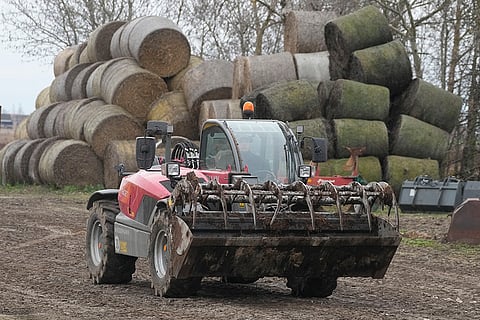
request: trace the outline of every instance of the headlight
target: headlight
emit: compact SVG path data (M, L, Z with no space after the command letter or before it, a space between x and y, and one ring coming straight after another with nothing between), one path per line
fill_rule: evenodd
M297 176L301 178L310 178L312 174L312 167L309 165L300 165L297 170Z
M171 177L176 177L180 176L180 165L181 164L172 162L173 163L167 163L166 166L166 176L170 178Z

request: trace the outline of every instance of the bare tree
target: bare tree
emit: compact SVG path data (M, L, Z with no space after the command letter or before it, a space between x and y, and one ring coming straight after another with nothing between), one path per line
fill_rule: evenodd
M39 58L51 57L66 47L85 41L88 37L89 33L99 26L109 21L122 20L130 20L135 17L148 13L150 6L150 0L102 0L98 1L88 0L73 1L59 0L4 0L4 9L0 17L0 21L4 28L4 32L0 35L0 39L27 56Z

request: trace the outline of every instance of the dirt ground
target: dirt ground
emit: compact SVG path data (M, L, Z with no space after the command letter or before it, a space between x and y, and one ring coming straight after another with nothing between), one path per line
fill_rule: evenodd
M441 243L448 228L450 217L444 214L401 214L402 242L384 279L378 280L367 278L340 278L334 294L328 298L293 298L283 279L267 278L248 285L224 284L215 278L205 279L197 296L191 298L169 299L154 296L150 284L146 260L137 261L137 270L131 283L127 285L93 285L88 277L84 255L85 249L85 225L88 215L85 206L88 195L84 193L62 193L37 187L7 189L0 186L0 203L2 210L0 220L0 319L230 319L475 319L480 319L480 248Z

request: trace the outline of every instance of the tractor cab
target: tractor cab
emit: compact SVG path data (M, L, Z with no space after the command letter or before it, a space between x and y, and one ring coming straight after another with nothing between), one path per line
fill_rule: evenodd
M257 178L260 184L269 180L281 183L290 183L297 180L297 170L303 162L295 136L289 128L281 122L273 120L259 120L234 119L224 120L211 119L205 122L201 136L199 160L199 169L203 171L215 171L243 173Z

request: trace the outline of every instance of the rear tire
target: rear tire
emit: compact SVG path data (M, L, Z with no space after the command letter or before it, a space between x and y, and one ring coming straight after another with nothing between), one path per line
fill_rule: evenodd
M172 264L171 260L172 244L171 236L169 232L168 219L165 214L165 212L161 212L156 218L153 224L150 241L149 254L149 261L152 286L155 295L165 297L187 297L196 294L201 284L201 277L182 279L177 279L172 276Z
M136 257L121 255L115 253L114 235L114 226L115 216L119 213L118 202L109 200L101 200L95 202L90 210L91 214L87 222L86 245L86 259L88 270L94 284L112 284L127 283L131 281L135 268Z
M331 296L337 285L337 278L332 276L316 277L299 277L291 276L288 277L287 286L292 289L292 295L296 297L318 297L323 298Z

